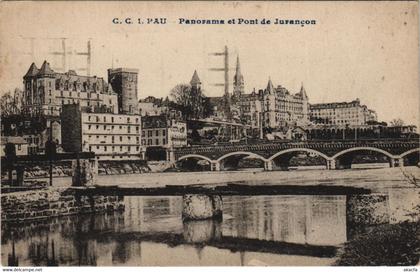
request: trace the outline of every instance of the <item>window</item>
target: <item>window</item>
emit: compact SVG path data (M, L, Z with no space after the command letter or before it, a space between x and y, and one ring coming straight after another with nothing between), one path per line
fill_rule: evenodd
M159 145L159 139L155 139L155 144L158 145Z
M91 125L88 125L88 130L92 129L91 128Z
M107 146L104 146L104 151L107 151Z
M136 142L138 145L139 141L139 137L136 137Z
M156 130L155 133L156 136L159 136L159 130Z
M162 136L166 136L166 130L162 130Z
M127 137L128 139L129 142L131 139L131 137L130 136Z
M127 147L128 151L131 151L131 147L129 146Z
M148 139L148 145L152 145L152 139Z
M145 132L146 131L142 130L142 137L145 137Z
M111 117L111 121L113 124L114 120L114 117Z
M130 126L128 126L127 129L128 129L128 133L130 133Z
M112 146L112 151L115 151L115 146Z
M114 136L112 136L112 143L114 143Z
M103 126L104 128L105 131L107 126L106 125Z
M121 135L120 137L120 141L122 142L123 141L123 137Z
M88 121L91 121L91 116L88 116Z
M148 132L148 137L152 137L152 131L150 129Z
M136 149L136 151L139 151L139 146L137 146Z
M163 145L167 144L166 143L166 139L163 139Z
M106 116L104 116L103 119L104 122L106 122Z
M121 147L120 145L120 151L124 150L123 149L122 145Z
M20 144L17 145L18 147L19 152L21 149L21 145Z

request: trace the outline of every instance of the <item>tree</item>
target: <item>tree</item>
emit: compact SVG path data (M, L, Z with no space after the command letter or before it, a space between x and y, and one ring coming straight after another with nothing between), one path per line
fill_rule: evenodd
M394 119L390 122L390 126L404 126L405 123L404 122L401 118L396 118L398 119Z
M191 88L191 86L187 84L177 84L170 92L170 96L174 103L178 105L179 109L182 113L187 119L195 119L208 117L212 112L212 107L209 99L203 93L201 89Z
M23 93L20 89L16 88L13 92L9 91L4 94L0 97L0 105L1 115L4 116L8 116L16 114L17 115L22 113L23 101Z

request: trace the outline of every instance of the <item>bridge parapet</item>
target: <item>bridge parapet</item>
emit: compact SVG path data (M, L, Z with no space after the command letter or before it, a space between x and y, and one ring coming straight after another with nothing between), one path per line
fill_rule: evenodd
M327 159L333 159L343 154L354 151L367 150L378 152L383 154L391 158L399 158L407 154L419 150L419 140L401 140L397 139L393 140L376 140L350 141L340 141L321 142L317 141L297 142L271 142L245 145L243 144L203 146L197 146L178 148L174 148L174 156L176 161L186 156L199 155L206 158L210 161L215 161L224 156L231 153L251 153L262 157L266 160L270 160L275 155L280 152L290 150L290 152L300 151L313 152L318 153Z

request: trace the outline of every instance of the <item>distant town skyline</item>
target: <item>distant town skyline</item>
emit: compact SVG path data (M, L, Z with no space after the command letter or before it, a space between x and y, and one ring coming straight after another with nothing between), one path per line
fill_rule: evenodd
M395 118L402 118L406 123L419 125L419 108L417 48L417 14L410 3L388 3L396 8L392 11L384 5L373 7L367 3L339 3L332 5L314 5L312 10L301 10L299 3L284 5L284 15L291 14L298 17L317 18L317 25L301 27L247 26L180 26L175 23L177 16L165 14L169 21L168 25L144 26L113 25L111 21L116 15L112 7L119 8L114 4L99 6L94 19L87 10L64 4L60 16L53 16L53 9L45 9L42 4L31 9L21 7L18 3L7 6L4 10L22 8L19 16L12 17L2 13L1 25L8 24L10 30L3 34L0 46L1 58L0 91L4 92L18 87L22 89L22 77L34 60L39 67L44 59L52 63L53 59L42 51L55 51L61 44L47 45L47 40L37 40L42 50L32 59L23 53L28 52L28 37L42 38L67 37L72 50L83 47L90 37L92 44L92 74L107 79L107 69L121 67L139 69L138 90L139 99L149 96L166 97L176 84L189 82L195 69L199 74L206 96L223 96L223 87L213 87L214 83L223 83L223 74L208 69L224 67L222 58L208 55L214 52L221 52L226 44L230 49L230 67L229 82L233 83L236 55L240 57L246 93L266 88L269 76L275 86L282 85L294 93L299 91L302 81L305 87L310 103L347 102L360 98L362 104L377 111L379 120L390 121ZM254 4L216 5L215 9L224 9L222 16L228 11L231 18L236 16ZM191 3L191 7L183 9L174 4L174 15L179 13L203 17L209 15L195 9L197 3ZM30 25L23 18L39 11L38 25ZM84 65L84 60L76 60L68 65L68 69L74 69ZM159 4L149 4L147 11L154 15L159 11ZM116 16L131 16L133 12L125 6ZM274 16L270 10L264 10L254 16ZM144 10L144 5L133 3L132 8L139 11ZM76 12L78 20L71 19ZM349 21L358 23L349 25ZM371 16L373 12L378 16Z

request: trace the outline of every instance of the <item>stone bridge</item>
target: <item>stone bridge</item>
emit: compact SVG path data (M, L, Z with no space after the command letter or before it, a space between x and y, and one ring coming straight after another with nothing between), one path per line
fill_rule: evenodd
M326 169L350 168L352 160L355 154L366 152L372 152L377 154L381 154L387 157L391 167L402 166L406 157L418 162L420 147L418 139L386 139L380 140L376 139L374 140L352 141L316 141L294 142L266 142L254 144L238 144L203 146L197 146L177 148L170 150L170 157L172 161L181 161L187 159L192 159L205 160L210 163L212 171L220 171L225 163L229 161L234 163L239 161L241 158L249 156L259 159L264 162L264 170L273 170L273 166L284 170L288 167L290 159L297 153L303 152L319 156L325 159Z

